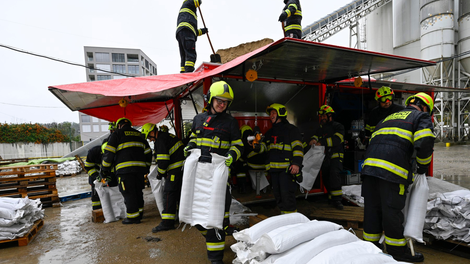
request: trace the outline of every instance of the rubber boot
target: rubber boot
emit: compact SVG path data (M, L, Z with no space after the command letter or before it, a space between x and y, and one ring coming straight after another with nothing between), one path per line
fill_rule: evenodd
M175 229L174 222L175 221L166 221L162 220L162 222L157 226L152 229L152 233L156 233L162 231L172 230Z
M141 223L140 219L137 218L133 219L127 218L123 220L122 223L123 224L139 224Z

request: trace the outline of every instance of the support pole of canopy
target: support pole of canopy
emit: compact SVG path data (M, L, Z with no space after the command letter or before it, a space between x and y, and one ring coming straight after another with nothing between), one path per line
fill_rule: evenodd
M174 129L175 129L176 136L181 139L182 139L182 117L181 102L179 98L177 97L173 99L173 104L175 125Z

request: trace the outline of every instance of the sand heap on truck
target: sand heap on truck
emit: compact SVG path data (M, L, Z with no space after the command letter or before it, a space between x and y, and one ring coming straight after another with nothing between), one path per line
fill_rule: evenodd
M238 57L248 53L257 49L273 42L273 40L268 38L266 38L261 40L247 43L241 44L235 47L224 49L220 49L215 52L221 56L221 62L224 64Z

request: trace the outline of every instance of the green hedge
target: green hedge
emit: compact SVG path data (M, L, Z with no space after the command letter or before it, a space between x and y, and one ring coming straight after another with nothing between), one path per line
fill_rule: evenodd
M70 138L57 129L49 129L39 124L5 124L0 124L0 143L9 143L24 142L40 144L48 143L61 142L70 142Z

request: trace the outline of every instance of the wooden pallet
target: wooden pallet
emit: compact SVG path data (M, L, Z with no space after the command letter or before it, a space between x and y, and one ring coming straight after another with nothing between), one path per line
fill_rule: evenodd
M0 168L0 197L23 198L28 197L31 199L40 199L44 207L60 203L56 186L56 177L55 172L57 169L57 164L42 164L40 165L31 165L7 167Z
M28 158L18 158L14 159L0 159L0 166L2 166L14 163L24 162L28 162Z
M316 203L313 207L313 211L310 215L311 219L326 220L338 223L343 225L347 228L362 229L363 220L364 212L364 208L355 206L344 206L344 210L339 210L327 204L323 203Z
M8 245L26 246L27 245L34 239L39 231L44 225L44 221L42 219L38 220L37 220L26 235L20 238L18 238L11 240L0 240L0 244L4 243Z

